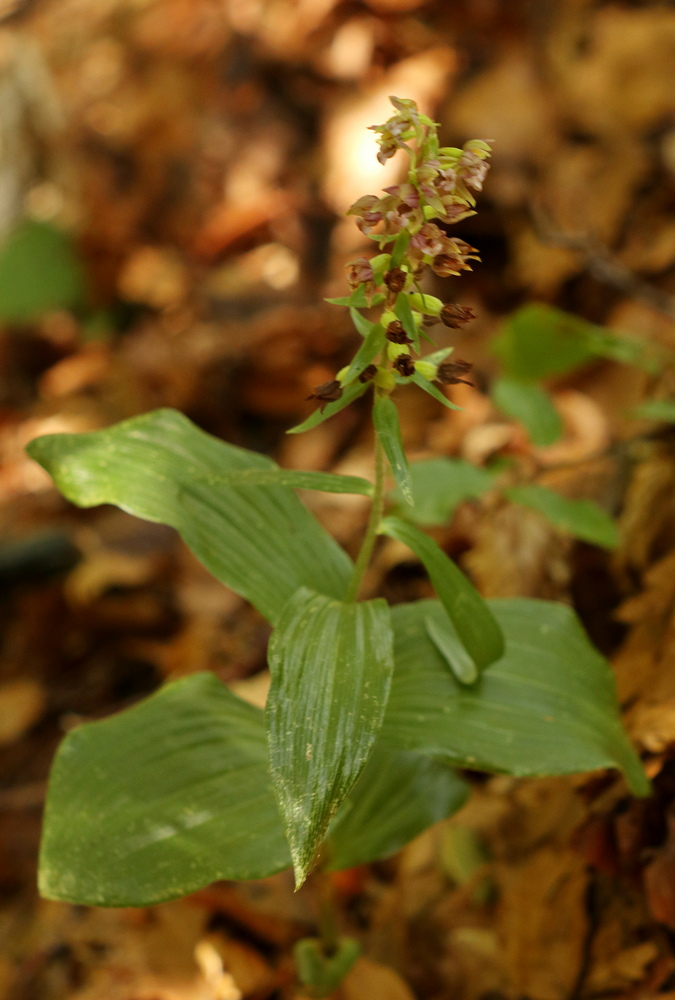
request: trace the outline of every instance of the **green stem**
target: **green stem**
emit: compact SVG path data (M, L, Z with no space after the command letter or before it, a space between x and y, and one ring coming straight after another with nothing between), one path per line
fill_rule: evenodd
M356 601L363 577L370 561L383 511L386 470L386 458L380 438L376 431L375 440L375 481L371 511L365 535L355 563L353 574L344 601L351 602Z

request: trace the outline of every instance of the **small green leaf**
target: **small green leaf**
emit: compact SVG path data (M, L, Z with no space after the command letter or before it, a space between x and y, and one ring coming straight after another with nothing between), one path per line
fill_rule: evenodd
M514 313L505 323L502 331L492 344L493 351L501 361L507 374L515 379L536 380L570 371L591 360L596 353L590 345L589 336L605 330L578 317L540 303L536 303L523 307Z
M476 665L471 658L447 616L443 619L438 619L428 615L425 621L427 634L459 682L465 685L471 685L475 683L479 676Z
M558 440L562 433L563 427L561 419L553 404L549 393L541 387L530 382L511 378L500 378L493 383L491 393L494 404L508 416L521 422L525 427L534 445L540 447L548 446Z
M199 481L214 486L224 485L238 489L261 486L281 486L340 494L356 494L372 496L374 485L360 477L312 471L277 469L248 469L227 474L212 475L207 477L200 477Z
M313 997L326 998L332 995L361 954L361 947L357 939L343 937L338 940L336 951L327 955L322 940L315 938L303 938L295 943L293 953L299 979L304 986L309 988Z
M28 322L51 310L73 309L83 306L87 298L85 278L81 262L76 254L72 240L66 233L46 223L25 220L7 239L0 249L0 321L21 323Z
M618 532L614 522L604 510L591 501L569 499L543 487L535 485L524 485L505 489L503 494L512 502L517 503L538 511L556 527L592 544L611 549L618 545Z
M415 508L404 508L400 513L402 517L422 526L430 527L444 525L448 523L458 505L467 499L480 497L493 488L496 478L494 473L463 460L442 457L410 463L410 470ZM393 499L398 499L395 492Z
M323 409L319 407L307 418L300 424L288 430L288 434L299 434L312 429L339 412L364 393L369 387L369 383L355 382L345 388L340 398L333 402L329 402Z
M369 324L371 328L366 335L363 343L352 360L342 380L342 385L347 386L354 381L376 357L382 349L385 339L384 328L379 324Z
M351 562L334 540L321 528L289 487L265 485L236 488L222 482L228 472L281 472L267 457L224 443L198 429L186 418L173 410L159 410L103 430L85 434L50 435L31 442L28 453L48 470L63 495L83 508L110 502L141 518L170 525L176 529L191 550L218 579L249 600L273 623L289 598L301 585L310 584L320 591L338 597L344 593L351 574Z
M336 870L352 867L390 856L433 824L454 814L468 798L469 787L446 762L409 751L400 751L382 746L377 742L361 775L329 828L327 851L328 868Z
M419 352L419 332L413 316L409 295L403 292L398 295L394 308L394 312L400 321L407 336L412 340L414 349Z
M428 635L426 621L430 615L444 624L446 612L438 602L426 601L392 607L395 636L395 671L381 735L382 744L415 750L446 759L459 766L520 776L566 774L611 767L622 769L634 794L648 795L651 787L621 725L612 670L590 643L573 611L564 605L527 599L491 600L489 605L506 638L505 656L482 672L477 683L470 687L460 685L447 668L447 664Z
M295 869L296 888L303 884L332 817L356 781L367 760L383 718L393 666L392 639L388 604L381 600L344 604L302 587L288 603L270 641L269 656L272 682L265 712L273 781Z
M411 235L408 229L403 229L397 236L393 246L391 257L390 268L392 269L401 265L404 259L411 239Z
M461 640L478 669L483 669L503 654L504 640L499 626L487 604L462 572L447 556L435 541L415 527L396 517L387 517L381 523L379 531L407 545L425 566L438 597L454 625Z
M667 423L675 423L675 400L661 400L653 399L643 403L631 411L630 416L635 419L644 419Z
M59 748L50 779L40 857L39 885L43 897L75 903L104 906L132 906L149 905L193 892L214 880L262 878L289 866L290 858L269 777L262 712L237 698L212 674L201 673L170 684L138 705L102 721L84 724L70 732Z
M373 411L373 421L376 433L379 437L399 488L405 500L411 507L414 503L408 463L402 441L397 407L389 396L376 396Z
M362 315L357 309L352 307L350 310L350 316L357 331L363 338L366 338L378 324L372 322Z
M416 371L408 381L412 382L447 408L453 410L461 410L462 408L452 402L444 394L436 385L425 378Z
M358 308L363 308L374 307L380 304L384 301L385 297L384 293L376 293L371 299L369 303L366 298L365 289L363 285L359 285L349 296L338 297L334 298L327 298L323 300L330 304Z

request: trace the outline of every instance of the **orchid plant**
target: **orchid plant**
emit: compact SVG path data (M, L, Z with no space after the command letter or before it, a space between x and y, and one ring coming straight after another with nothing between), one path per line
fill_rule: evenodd
M262 878L292 865L298 889L312 870L341 869L388 856L429 826L459 809L469 789L458 768L523 775L559 774L617 767L636 795L648 794L648 781L620 723L612 674L568 606L528 599L485 601L444 550L405 513L416 503L399 424L396 395L411 384L453 409L441 387L467 381L471 365L451 357L452 347L422 353L436 322L454 330L473 319L472 309L431 296L420 287L426 271L458 276L478 259L476 250L447 230L472 213L488 169L489 144L473 140L461 148L440 146L437 125L410 101L392 98L395 114L375 130L382 164L400 151L408 160L404 181L358 200L349 210L375 252L348 263L349 296L331 301L348 307L361 342L350 364L312 392L318 408L291 433L307 431L369 391L373 393L374 479L281 469L267 457L212 438L174 410L159 410L93 433L51 435L32 441L28 452L50 472L63 495L83 507L110 502L139 517L172 525L212 574L252 603L273 625L268 657L272 683L264 712L238 698L212 673L198 673L170 683L138 705L102 721L86 723L69 732L56 755L50 782L40 862L40 889L47 898L103 906L142 906L193 892L213 880ZM437 598L396 606L362 594L364 575L381 534L400 540L424 564ZM372 499L371 512L355 562L320 526L294 493L297 488L364 494ZM297 945L300 977L319 994L330 992L359 952L354 942L325 934ZM387 474L392 473L404 502L396 515L385 511Z

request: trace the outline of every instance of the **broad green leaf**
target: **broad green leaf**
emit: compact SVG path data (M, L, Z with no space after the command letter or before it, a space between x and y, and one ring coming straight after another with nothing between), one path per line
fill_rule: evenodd
M410 751L393 750L377 742L360 777L329 828L326 852L329 868L336 870L352 867L390 856L431 825L454 814L468 798L469 786L447 762Z
M542 447L552 444L561 436L563 428L561 419L553 404L549 393L541 387L530 382L513 378L500 378L493 383L491 394L494 404L508 416L521 422L525 427L533 444Z
M403 497L411 507L414 503L409 467L402 440L397 407L389 396L376 396L373 409L373 422L395 479Z
M484 668L502 655L504 648L504 639L499 626L487 604L466 577L433 539L415 527L396 517L387 517L381 523L379 532L396 539L409 547L424 565L440 601L452 621L461 640L478 669Z
M445 395L436 385L425 378L419 372L415 372L409 380L413 382L420 388L447 408L453 410L463 409L448 399Z
M645 419L668 423L675 423L675 400L660 400L654 399L643 403L631 411L630 416L636 419Z
M46 223L25 220L8 238L0 250L0 320L20 323L32 320L49 311L74 308L84 305L87 296L84 273L70 237L64 232Z
M542 514L556 527L592 544L611 549L618 545L618 532L614 522L605 511L592 501L569 499L541 486L533 485L524 485L504 489L504 495L511 501L531 508Z
M364 767L383 719L393 666L392 637L388 604L381 600L345 604L302 587L288 603L270 641L269 658L272 681L265 711L273 782L293 860L297 887L304 882L330 821Z
M417 524L430 527L444 525L448 522L459 504L470 498L478 498L493 488L496 478L494 473L463 460L442 457L410 463L410 470L415 507L401 510L401 516ZM394 499L398 499L395 492Z
M116 906L147 905L190 893L217 879L246 879L263 877L289 866L290 858L267 769L267 750L261 711L236 698L214 675L201 673L170 684L138 705L102 721L85 724L70 732L59 748L50 779L41 849L39 881L41 893L48 898L89 905Z
M246 470L278 470L267 457L224 443L198 429L186 418L173 410L161 410L123 422L109 429L85 434L50 435L31 442L28 453L49 471L64 496L84 508L110 502L146 520L169 524L177 530L190 549L217 578L250 601L273 623L290 596L303 584L338 598L345 592L352 563L332 538L322 529L288 486L231 487L218 482L211 485L209 478Z
M394 308L394 312L400 321L407 336L412 340L414 349L419 352L419 332L413 316L409 295L406 293L400 293L397 298Z
M313 413L300 424L288 430L288 434L299 434L312 429L339 412L364 393L369 387L369 383L361 383L357 381L346 387L338 400L329 403L322 409L319 405Z
M385 338L383 327L379 324L369 324L371 328L366 335L363 343L352 360L342 380L343 385L347 386L364 371L367 366L373 361L382 349Z
M516 379L536 380L567 372L584 364L597 355L590 345L590 335L605 331L578 317L546 305L537 303L522 307L507 320L501 332L492 344L493 352L499 357L507 374Z
M342 494L356 494L371 496L373 492L373 485L361 477L312 471L292 470L274 468L270 469L248 469L227 474L209 476L203 480L213 486L223 485L238 489L261 486L283 486L295 489L303 489Z
M442 620L430 615L425 620L425 624L428 635L460 684L473 685L479 677L478 669L461 641L457 632L447 615Z
M444 622L444 610L438 602L426 601L393 607L396 665L380 740L385 744L444 757L456 765L519 776L574 773L610 767L622 769L634 794L649 795L649 783L621 725L613 675L607 662L592 646L572 610L565 605L527 599L490 600L490 607L506 638L506 651L501 659L484 670L475 686L464 687L455 680L427 632L426 621L430 615Z

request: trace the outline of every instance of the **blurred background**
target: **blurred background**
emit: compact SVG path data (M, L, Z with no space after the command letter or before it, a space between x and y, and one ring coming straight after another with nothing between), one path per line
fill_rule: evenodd
M673 377L675 342L675 4L575 0L0 0L0 587L0 997L15 1000L207 1000L295 996L288 947L312 923L312 905L283 877L245 886L217 886L188 900L144 911L90 911L37 900L35 868L48 765L61 735L75 723L125 707L169 678L208 668L252 698L261 698L269 627L257 613L210 578L169 531L107 508L77 512L23 450L39 434L93 430L160 406L177 407L211 434L271 455L284 466L370 475L369 413L364 399L304 436L284 434L315 407L306 397L349 361L359 342L346 311L323 301L346 292L344 265L370 247L345 211L355 199L396 181L404 165L397 157L380 166L371 126L390 117L389 94L415 99L441 126L445 144L491 139L494 162L475 214L452 229L482 254L472 273L427 283L427 290L475 310L475 322L435 338L474 364L476 388L453 386L454 413L414 390L399 394L404 436L412 458L444 457L503 475L508 486L536 483L568 499L594 501L618 526L614 542L496 493L490 480L441 496L426 522L486 596L536 596L574 603L596 645L614 662L627 722L655 781L655 799L631 804L618 777L522 781L474 776L475 798L457 818L419 839L398 859L335 878L346 925L361 936L373 962L345 997L487 1000L675 996L675 844L669 819L675 792L675 489ZM393 602L428 596L430 584L407 550L390 540L378 551L371 586ZM367 515L362 497L308 497L318 517L352 553ZM232 973L231 994L204 973L213 952ZM528 387L529 410L513 402L513 384Z

